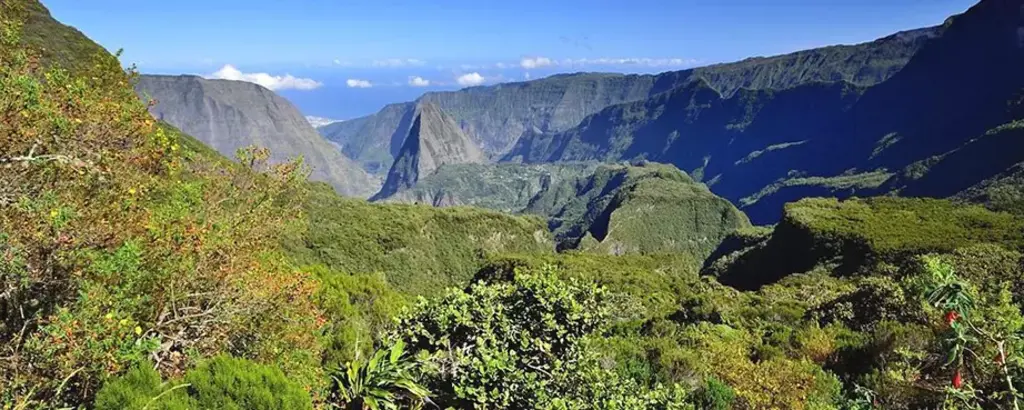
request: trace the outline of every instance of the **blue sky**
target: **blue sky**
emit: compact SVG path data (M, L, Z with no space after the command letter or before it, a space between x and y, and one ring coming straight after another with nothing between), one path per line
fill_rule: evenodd
M555 73L581 71L660 72L828 45L864 42L902 30L938 24L951 14L962 12L974 4L974 0L532 0L505 1L471 0L204 0L149 1L145 0L43 0L57 19L74 26L109 49L125 48L124 63L136 63L143 73L186 73L254 81L269 86L295 102L304 113L343 119L372 113L386 103L410 100L426 91L537 78Z

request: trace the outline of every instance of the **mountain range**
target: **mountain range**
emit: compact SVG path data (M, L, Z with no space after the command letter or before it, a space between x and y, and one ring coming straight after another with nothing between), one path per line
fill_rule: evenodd
M481 120L456 107L451 116L461 118L464 130L487 147L494 161L539 164L572 161L624 161L641 159L674 164L742 208L757 223L773 223L781 216L782 204L808 196L860 196L886 194L938 197L951 197L1000 174L1024 160L1024 150L1019 149L1020 93L1024 86L1024 19L1018 1L985 0L940 26L900 33L862 45L823 48L777 57L650 76L563 76L545 80L559 84L616 80L641 90L615 94L620 101L583 117L574 126L566 126L577 119L571 115L539 116L539 123L521 132L518 138L498 138L479 125ZM461 91L463 97L533 87L532 82ZM482 141L513 141L507 150L498 149ZM451 94L426 94L423 99L445 97L450 102L458 99ZM650 97L625 102L645 92ZM380 117L369 117L379 130Z

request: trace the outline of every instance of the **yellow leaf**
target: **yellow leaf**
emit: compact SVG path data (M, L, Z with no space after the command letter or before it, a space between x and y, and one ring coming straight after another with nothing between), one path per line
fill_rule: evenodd
M141 335L142 331L142 328L138 326L136 326L134 330L137 335Z

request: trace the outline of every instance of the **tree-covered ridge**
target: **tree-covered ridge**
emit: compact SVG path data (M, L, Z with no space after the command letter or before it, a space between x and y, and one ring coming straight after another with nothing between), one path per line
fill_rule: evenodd
M529 216L517 217L469 207L435 208L425 205L371 204L361 200L341 198L321 185L314 185L304 205L308 228L300 236L286 238L281 245L301 264L322 264L336 271L354 274L383 274L389 284L405 294L417 296L433 294L445 288L466 283L483 264L487 256L503 253L553 253L554 243L542 219Z
M509 212L538 215L547 219L561 249L579 248L602 253L651 253L674 252L691 253L697 259L705 258L723 237L738 228L749 226L749 219L727 201L714 195L704 186L672 166L652 163L621 165L584 163L456 165L443 167L413 187L386 199L391 202L422 202L436 206L467 204Z
M429 204L435 206L453 206L466 205L512 213L519 213L525 210L536 196L550 187L559 185L562 181L573 180L589 175L600 165L596 161L576 163L513 164L451 164L440 167L433 173L421 179L412 187L380 200L384 202L415 203Z

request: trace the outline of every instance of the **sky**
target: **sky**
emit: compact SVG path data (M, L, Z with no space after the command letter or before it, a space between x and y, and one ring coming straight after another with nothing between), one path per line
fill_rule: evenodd
M297 105L305 114L344 120L373 113L386 104L411 100L425 92L532 79L562 72L596 71L634 73L656 73L758 56L768 56L827 45L860 43L909 29L941 24L948 16L965 11L977 0L519 0L202 0L151 1L147 0L42 0L57 19L80 30L109 50L125 49L121 60L147 74L188 74L255 82L277 91Z

